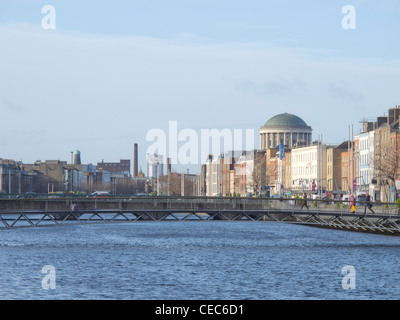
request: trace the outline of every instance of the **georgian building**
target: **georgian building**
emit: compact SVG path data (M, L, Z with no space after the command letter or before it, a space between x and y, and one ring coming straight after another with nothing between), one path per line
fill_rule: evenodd
M326 173L327 163L327 146L323 144L318 143L311 146L292 149L291 156L291 164L292 190L317 192L319 190L325 190L327 185L327 177Z

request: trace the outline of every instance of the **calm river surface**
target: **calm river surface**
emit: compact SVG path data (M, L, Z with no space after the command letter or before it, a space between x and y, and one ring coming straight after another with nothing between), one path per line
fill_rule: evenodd
M270 299L400 299L400 237L396 237L329 230L272 222L233 222L211 221L203 222L142 222L121 224L83 225L0 230L0 299L161 299L165 300L178 299L198 300L241 299L263 300ZM356 273L351 279L354 289L344 289L342 281L347 275L342 273L342 267L351 265ZM52 272L42 272L42 268L47 265L51 266ZM54 289L44 289L47 284L55 285Z

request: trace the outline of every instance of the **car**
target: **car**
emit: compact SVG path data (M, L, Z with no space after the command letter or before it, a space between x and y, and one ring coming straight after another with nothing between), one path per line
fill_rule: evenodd
M33 192L27 192L22 196L25 198L32 199L30 198L35 198L37 197L37 193Z
M108 198L109 194L109 192L107 191L96 191L94 192L90 195L94 198Z

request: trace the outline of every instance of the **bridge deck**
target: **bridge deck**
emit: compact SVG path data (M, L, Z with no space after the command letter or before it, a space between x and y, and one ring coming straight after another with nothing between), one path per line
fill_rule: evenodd
M370 232L400 235L400 217L396 206L374 208L375 214L369 211L360 203L355 213L350 213L348 208L339 207L334 203L318 202L308 209L302 209L292 200L280 200L260 198L200 198L196 197L188 198L182 198L156 197L158 198L109 199L14 199L0 200L0 228L34 227L78 223L112 223L150 221L208 221L212 220L235 221L271 221L293 223L346 230ZM71 211L72 204L77 204L77 210Z

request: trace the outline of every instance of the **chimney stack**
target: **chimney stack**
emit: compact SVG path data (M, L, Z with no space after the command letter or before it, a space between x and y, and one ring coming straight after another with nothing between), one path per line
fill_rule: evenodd
M167 159L167 175L169 176L171 173L171 165L170 160L172 159L168 158Z
M134 145L134 152L133 171L133 175L134 177L138 177L138 145L136 142Z

